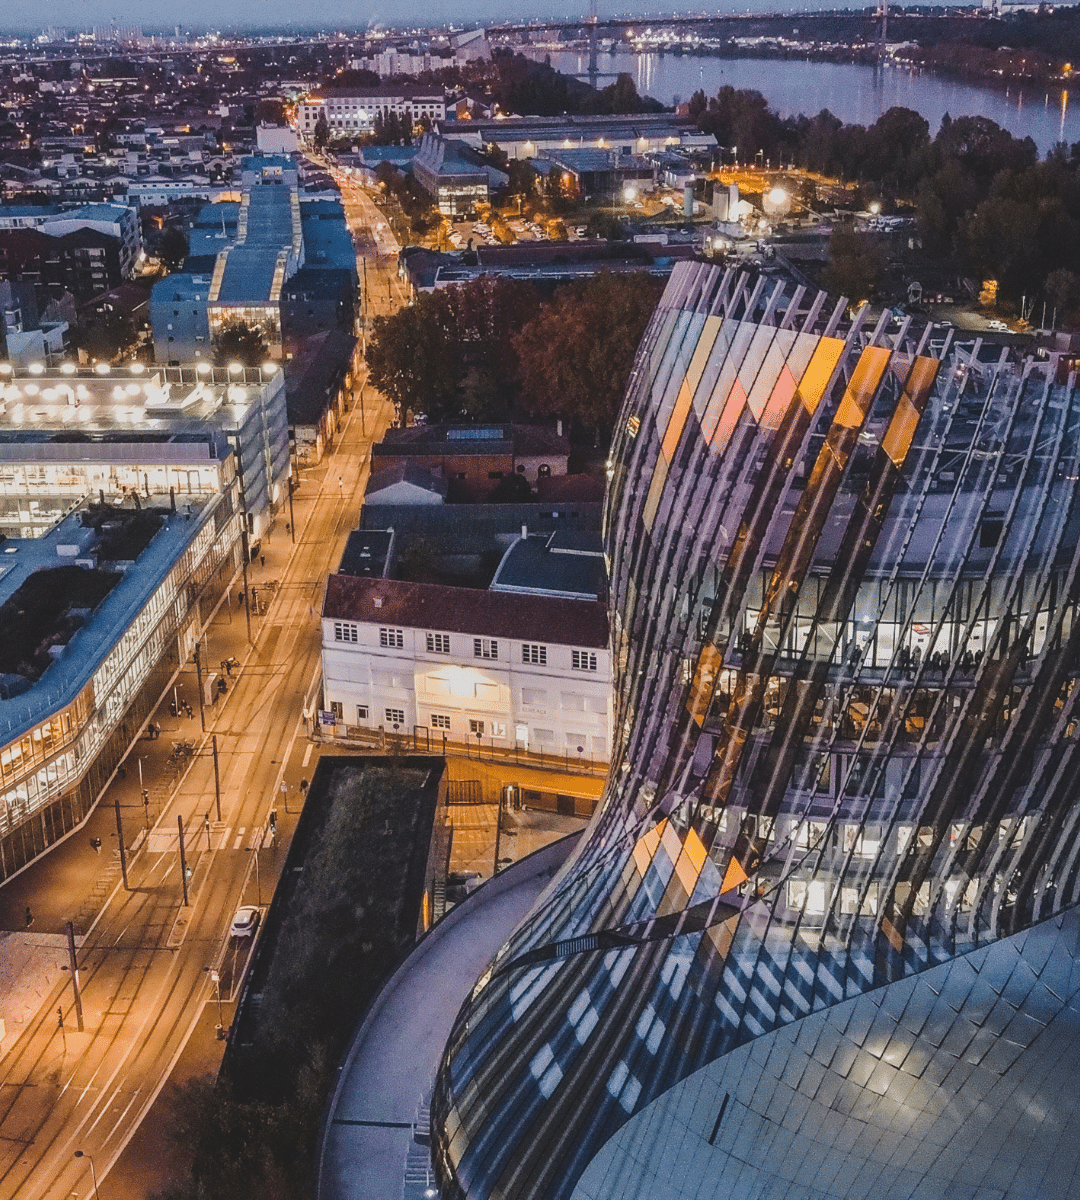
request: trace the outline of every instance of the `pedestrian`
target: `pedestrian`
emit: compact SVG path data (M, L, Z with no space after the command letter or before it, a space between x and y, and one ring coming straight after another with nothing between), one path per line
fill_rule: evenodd
M265 567L265 555L261 554L260 555L260 563L262 567Z
M28 929L33 923L34 918L31 909L29 905L27 905L25 911L25 925Z
M96 853L100 854L102 842L100 838L95 837L90 839L91 845L95 852Z

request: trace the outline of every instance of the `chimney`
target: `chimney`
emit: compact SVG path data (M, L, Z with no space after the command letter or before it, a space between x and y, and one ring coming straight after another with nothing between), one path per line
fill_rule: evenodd
M557 422L557 435L562 438L563 435L563 426L562 419L558 417Z
M521 539L527 539L528 535L528 529L527 524L523 523L521 527Z

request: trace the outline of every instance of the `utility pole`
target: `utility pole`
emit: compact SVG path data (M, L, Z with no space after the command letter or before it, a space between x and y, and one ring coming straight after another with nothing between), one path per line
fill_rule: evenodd
M196 669L201 728L204 733L206 730L202 677L201 656L201 640L197 639L194 651L194 658Z
M119 792L114 792L114 802L116 823L123 882L125 890L130 890L128 878L127 864L119 796Z
M248 642L252 644L251 618L249 597L248 574L249 549L248 534L245 523L242 533L242 562L243 590Z
M222 821L221 810L220 783L219 763L216 733L212 735L212 751L214 770L216 809L217 821L219 825Z
M182 816L178 813L179 844L181 872L183 893L183 904L185 907L189 906L188 890L187 883L187 870L184 840L184 829Z
M78 1031L83 1033L84 1029L83 1011L78 973L76 951L73 928L73 924L70 920L67 924L67 934L69 954L69 964L72 981Z

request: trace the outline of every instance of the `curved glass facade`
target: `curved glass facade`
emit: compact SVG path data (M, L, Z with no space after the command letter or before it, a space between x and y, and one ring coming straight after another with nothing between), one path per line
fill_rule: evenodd
M616 715L612 774L599 812L576 854L475 987L448 1045L432 1104L434 1160L446 1197L567 1197L610 1137L660 1096L737 1048L818 1012L1013 936L1077 903L1080 874L1076 780L1080 771L1080 619L1080 402L1070 365L892 317L847 320L844 305L777 279L687 263L677 267L640 347L613 450L606 529L612 588Z

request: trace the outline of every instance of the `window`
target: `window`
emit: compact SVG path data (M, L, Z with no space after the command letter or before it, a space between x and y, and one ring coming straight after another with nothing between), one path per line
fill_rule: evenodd
M429 653L450 654L450 638L448 634L426 633L426 648Z
M334 627L334 640L338 642L343 642L356 643L358 640L358 627L354 624L335 622Z
M358 723L365 722L369 719L369 707L366 705L357 705L357 719Z
M340 723L343 719L343 706L341 702L331 702L330 709L333 714L336 721Z
M394 708L385 708L385 719L388 724L404 725L405 719L404 711Z
M399 648L403 648L403 630L399 629L380 627L379 633L380 647Z
M594 652L579 650L572 650L572 669L579 670L586 670L595 671L597 668L597 658Z
M451 720L449 715L443 714L431 713L431 728L449 731L451 727Z
M485 731L485 721L476 719L470 719L469 724L471 735L479 738L483 736Z
M497 640L484 638L474 638L474 657L492 660L498 659L498 645Z
M522 662L537 665L546 665L547 657L547 647L543 645L525 643L522 647Z

